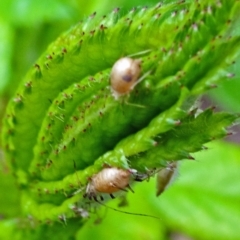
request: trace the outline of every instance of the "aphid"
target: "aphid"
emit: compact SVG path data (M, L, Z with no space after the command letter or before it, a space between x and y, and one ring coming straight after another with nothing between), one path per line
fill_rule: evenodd
M139 77L141 72L141 60L137 59L133 59L129 57L123 57L116 61L112 68L111 72L110 77L111 90L116 100L120 97L118 96L124 95L130 92L140 81Z
M87 186L86 192L83 197L88 197L90 200L93 199L97 201L97 195L100 193L106 193L110 194L110 195L113 199L115 197L111 194L115 192L116 192L120 190L127 191L126 188L127 188L131 189L129 184L132 172L132 170L131 169L127 170L121 169L115 167L111 168L105 168L91 178L91 180ZM100 194L101 200L102 198Z
M159 196L166 188L169 184L172 179L177 167L177 162L170 162L167 167L160 170L157 174L157 182L156 186L157 190L156 192L156 196Z
M129 184L132 174L135 178L136 177L137 182L142 180L142 173L140 178L139 175L136 170L132 169L125 170L114 167L111 168L105 168L102 170L97 174L92 177L90 182L87 186L86 192L83 197L88 197L90 200L93 199L101 205L105 206L105 207L115 211L127 214L154 218L159 219L158 217L153 216L145 214L135 213L124 211L110 207L101 202L97 200L97 195L102 193L106 193L110 194L110 195L113 199L115 197L111 194L120 190L127 191L126 188L128 188L133 192ZM102 196L100 194L101 200L103 200Z

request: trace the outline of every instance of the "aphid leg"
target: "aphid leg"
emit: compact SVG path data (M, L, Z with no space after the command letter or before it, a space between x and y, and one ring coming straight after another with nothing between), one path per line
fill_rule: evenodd
M115 100L119 101L120 103L124 110L124 105L125 105L141 108L146 108L146 106L142 105L129 102L128 100L130 96L129 94L128 94L124 96L120 96L120 97L114 95Z
M116 185L117 184L110 183L111 186L116 188L125 192L128 192L128 190L124 188L122 188Z
M134 89L136 85L140 83L142 81L148 76L151 74L151 71L149 71L147 72L140 77L131 87L131 89Z
M115 198L113 194L111 192L110 196L113 200Z
M151 71L146 72L143 76L142 76L132 85L131 90L133 90L137 84L138 84L142 81L148 76L150 75ZM126 98L125 104L128 104L126 105L142 108L146 108L146 106L138 104L136 104L128 102L128 101ZM129 94L125 97L129 98Z
M97 195L95 190L91 182L89 183L88 184L86 190L86 191L83 196L84 198L88 198L90 200L95 199L93 200L97 201Z
M126 186L133 194L134 192L134 191L129 184Z

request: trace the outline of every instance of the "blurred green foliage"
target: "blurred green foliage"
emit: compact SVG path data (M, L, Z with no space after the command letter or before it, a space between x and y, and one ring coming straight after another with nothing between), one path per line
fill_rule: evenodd
M240 150L238 145L220 142L208 144L208 149L193 155L198 161L187 161L181 162L179 170L172 185L158 198L155 197L155 180L134 186L135 194L129 194L129 207L122 209L133 212L144 213L159 216L161 220L152 219L147 217L142 217L127 215L109 210L103 209L101 213L93 215L93 219L86 224L78 233L78 239L112 239L116 240L125 239L176 239L172 236L177 232L184 236L188 236L192 239L216 239L221 240L240 239L240 228L239 230L240 212L239 204L240 198L240 176L239 172L240 162ZM102 217L102 223L96 226L96 220ZM119 199L115 203L116 208Z
M52 41L62 32L74 24L96 11L97 11L99 15L103 15L117 7L121 7L126 11L137 5L151 5L158 2L156 0L140 1L128 1L124 0L110 1L105 0L99 1L87 1L89 2L75 0L69 1L51 0L53 1L43 0L38 0L34 1L28 0L22 0L16 1L12 0L10 1L0 1L0 66L1 70L0 75L0 93L6 92L11 95L15 90L19 82L27 70Z
M181 166L176 180L170 188L159 198L155 198L155 184L153 180L140 186L136 185L135 194L128 195L129 207L123 209L128 211L161 216L161 221L145 217L140 217L123 214L102 208L100 212L93 213L93 219L86 224L78 233L76 239L174 239L175 232L197 239L240 239L240 210L239 206L240 198L240 153L239 146L223 142L218 142L209 146L210 149L194 155L196 162L184 162ZM1 119L7 102L27 70L50 43L62 32L77 22L95 11L102 15L117 7L121 7L126 11L137 5L152 5L159 1L150 0L137 0L131 1L121 0L111 1L103 0L99 1L55 0L16 0L1 0L0 5L0 116ZM0 178L0 214L3 218L16 216L19 211L17 202L18 192L13 179L8 173L8 168L3 157L0 153ZM240 66L237 58L232 70L238 77L228 81L212 91L210 95L217 106L221 106L230 111L239 112L240 100L239 96L240 82ZM240 31L240 28L236 26L236 31Z

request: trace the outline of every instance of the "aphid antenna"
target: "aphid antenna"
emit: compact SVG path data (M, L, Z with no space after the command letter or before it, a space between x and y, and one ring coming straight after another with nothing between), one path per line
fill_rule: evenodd
M80 188L73 193L73 195L74 195L81 193L84 189L85 191L85 187L81 187L83 188Z
M144 74L135 82L131 88L134 89L136 85L140 83L142 81L148 76L150 75L152 71L151 70L149 71Z
M81 187L80 188L81 184L79 177L77 173L77 169L75 160L73 160L75 173L76 174L77 182L79 187L78 190L77 190L72 194L75 195L81 192L85 189L85 187Z
M105 207L114 211L115 211L126 214L131 215L133 215L145 217L156 218L154 219L162 220L158 217L146 214L136 213L125 211L120 210L109 206L104 204L105 203L99 202L96 198L95 200L96 202Z
M132 89L134 89L136 85L140 83L142 81L149 75L150 75L151 71L149 71L147 72L140 77L131 88ZM142 108L146 108L146 106L138 104L131 103L126 100L125 103L125 104L130 106ZM130 95L126 96L129 97L129 96Z
M146 54L152 51L152 49L146 49L148 50L144 50L133 54L128 55L128 57L132 57Z
M77 169L75 160L73 160L74 165L74 169L76 173L77 181L80 186L80 181L77 173Z

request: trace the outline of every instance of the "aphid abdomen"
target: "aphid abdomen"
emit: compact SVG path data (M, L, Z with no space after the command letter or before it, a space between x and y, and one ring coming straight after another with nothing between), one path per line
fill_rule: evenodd
M96 199L97 195L103 193L107 193L111 195L112 196L111 194L117 192L121 190L125 190L126 187L129 187L130 178L131 176L131 172L130 170L126 170L113 167L114 168L105 168L91 178L91 180L88 185L84 197L88 197L90 199Z
M93 177L92 182L96 191L100 193L113 193L123 189L127 187L129 183L130 179L130 175L131 175L130 171L116 168L106 168Z
M113 65L110 77L111 90L116 98L121 95L129 93L134 87L136 85L137 81L139 78L141 70L141 60L137 59L137 60L127 57L125 57L120 59Z

